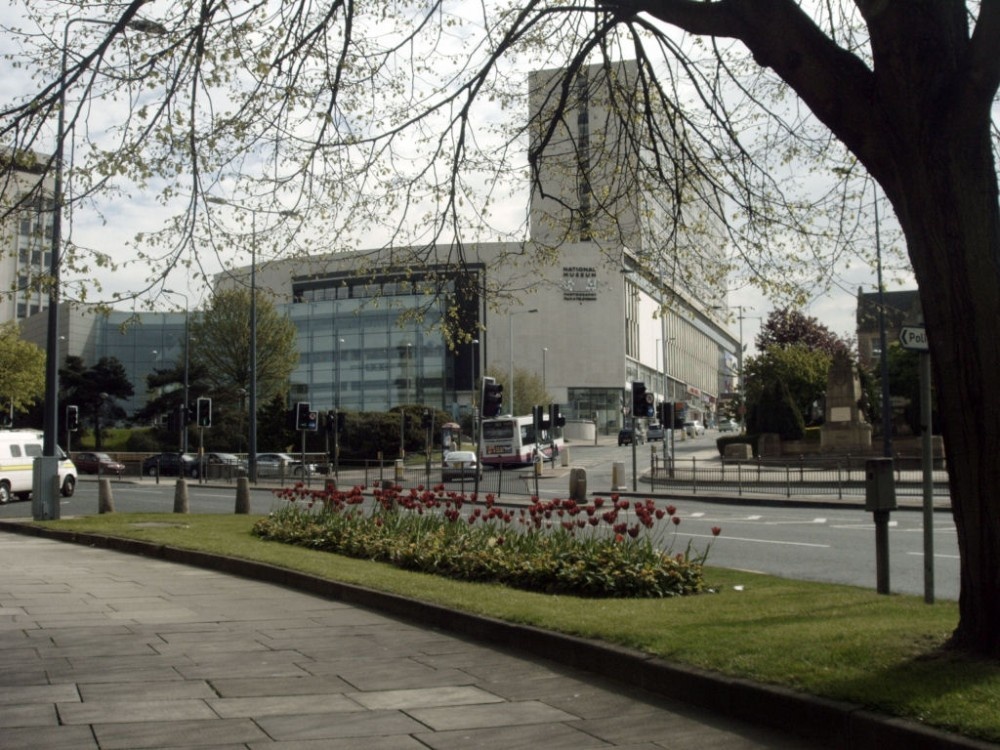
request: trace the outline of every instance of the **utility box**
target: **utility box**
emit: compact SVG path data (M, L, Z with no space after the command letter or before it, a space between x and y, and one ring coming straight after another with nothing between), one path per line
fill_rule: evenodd
M866 492L865 509L872 512L893 510L897 508L895 493L893 467L893 458L874 458L866 460Z
M587 478L586 469L582 467L574 467L570 469L569 480L569 494L570 498L578 502L586 502L587 496Z

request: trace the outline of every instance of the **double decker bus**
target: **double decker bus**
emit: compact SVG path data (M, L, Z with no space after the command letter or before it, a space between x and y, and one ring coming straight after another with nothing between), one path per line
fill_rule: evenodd
M564 444L564 440L561 436L553 437L548 430L542 430L540 435L536 437L533 416L505 416L483 420L481 424L481 447L480 464L488 466L522 466L532 464L536 449L543 460L551 458L554 450L557 454Z

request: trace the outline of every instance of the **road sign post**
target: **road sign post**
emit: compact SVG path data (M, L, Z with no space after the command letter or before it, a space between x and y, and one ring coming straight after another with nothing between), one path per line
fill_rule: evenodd
M899 338L900 344L905 348L911 350L924 352L929 351L928 341L925 327L921 325L913 325L909 326L903 326L900 331Z

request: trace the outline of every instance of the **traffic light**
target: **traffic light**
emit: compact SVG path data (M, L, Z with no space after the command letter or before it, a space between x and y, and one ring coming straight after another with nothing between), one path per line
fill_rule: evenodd
M185 424L197 424L197 401L194 402L189 402L187 405L187 412L185 416Z
M536 405L532 407L532 417L536 431L539 431L547 429L545 413L545 407L540 405Z
M560 409L559 404L550 404L549 409L549 421L550 429L553 429L557 427L561 428L565 426L565 418L560 413Z
M659 422L664 429L668 429L672 426L673 414L673 404L670 402L660 402L658 405L658 409L657 418Z
M79 428L79 410L77 405L68 405L66 408L66 429L70 431L77 431Z
M337 432L343 432L345 428L346 422L346 413L338 410L337 415Z
M422 414L421 421L421 427L425 430L431 430L433 422L433 418L430 410L425 409Z
M683 429L686 416L686 405L682 402L673 402L673 420L672 425L674 429Z
M337 420L337 414L336 410L327 410L324 423L324 431L328 434L333 434L336 428Z
M653 394L647 392L644 382L638 381L633 381L632 386L633 405L632 410L633 417L642 418L653 416L654 412L653 406L654 400Z
M501 414L503 398L503 386L490 377L483 377L483 393L481 411L482 418L494 418Z
M316 431L318 428L318 412L311 410L309 402L297 402L295 411L296 417L296 422L295 427L297 430L310 431Z
M196 401L196 422L199 427L211 427L212 423L212 399L208 397L199 397Z

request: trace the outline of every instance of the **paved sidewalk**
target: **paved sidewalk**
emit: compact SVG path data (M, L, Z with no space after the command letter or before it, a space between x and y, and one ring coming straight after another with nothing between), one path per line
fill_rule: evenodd
M159 748L385 750L476 748L582 749L615 747L641 750L698 748L801 748L815 745L634 690L548 661L497 648L338 601L232 575L104 549L0 532L0 748Z

